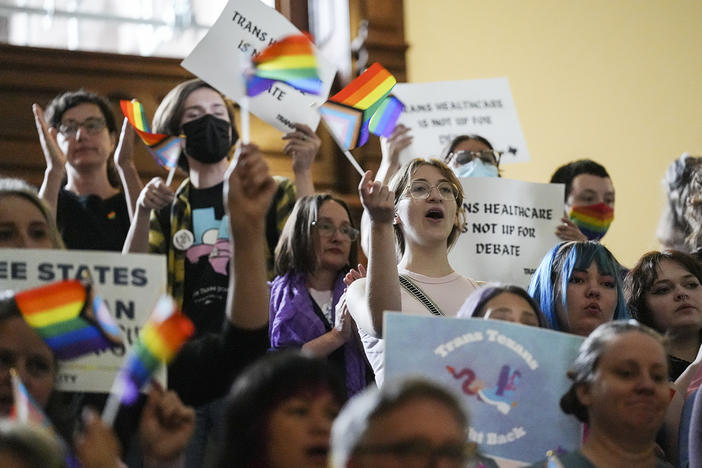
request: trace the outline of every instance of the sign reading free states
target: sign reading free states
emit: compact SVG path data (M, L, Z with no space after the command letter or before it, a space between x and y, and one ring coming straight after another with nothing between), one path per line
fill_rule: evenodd
M400 99L405 107L398 122L410 128L414 142L400 154L402 163L416 157L440 157L454 138L461 135L474 134L480 135L490 141L494 149L503 153L501 163L524 162L531 160L529 155L519 122L507 78L421 83L398 83L393 90L393 94Z
M571 384L565 373L577 354L582 337L540 328L493 320L417 316L386 312L384 318L386 383L391 378L418 376L434 380L460 396L470 415L469 439L477 444L483 454L513 461L532 463L545 458L547 450L572 450L580 447L581 427L575 417L563 414L558 403Z
M113 318L121 330L124 346L89 354L76 359L60 362L56 385L59 390L108 393L116 376L123 363L126 352L137 341L139 330L146 321L158 299L166 290L166 261L164 255L136 254L122 255L116 252L31 249L0 249L0 290L20 291L68 279L82 279L87 276L91 278L94 289L107 305ZM161 382L165 382L165 368L161 368L156 375Z
M472 177L460 179L464 192L465 232L460 235L449 253L449 260L453 268L463 275L481 281L499 282L527 287L532 274L548 251L560 241L554 233L564 214L564 185L535 183L509 179Z
M278 12L257 0L230 0L213 26L181 64L185 68L238 103L246 94L243 78L243 73L248 64L249 58L281 38L301 32ZM303 123L315 130L319 123L320 116L316 108L326 101L337 69L316 51L317 66L322 84L321 95L306 94L283 83L274 83L269 90L249 99L249 108L252 113L279 130L286 133L294 129L293 123Z

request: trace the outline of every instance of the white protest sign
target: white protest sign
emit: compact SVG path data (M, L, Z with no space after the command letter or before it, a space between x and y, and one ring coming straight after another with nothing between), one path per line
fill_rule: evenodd
M278 39L301 32L278 12L257 0L230 0L213 26L181 64L185 68L238 103L246 94L242 75L249 57L261 51ZM283 83L275 83L269 90L249 99L249 108L252 113L279 130L288 133L293 127L293 123L304 123L313 129L317 128L320 117L316 107L326 101L337 69L317 52L316 54L318 70L322 84L321 94L317 96L303 93Z
M413 143L401 153L401 163L416 157L439 157L455 137L468 134L477 134L489 140L495 150L503 152L501 163L524 162L529 161L529 155L519 122L507 78L421 83L397 83L392 92L406 106L398 122L411 128Z
M455 270L464 275L481 281L500 282L527 287L531 275L549 249L560 241L554 234L564 212L564 184L544 184L497 178L461 178L464 191L464 208L466 213L467 231L459 236L449 254L451 264Z
M161 255L138 254L122 255L116 252L31 249L0 249L0 290L19 291L67 279L82 278L89 272L95 290L103 299L121 330L124 344L127 349L135 343L140 329L150 314L159 296L166 292L166 257ZM58 389L68 391L109 392L116 376L124 361L125 349L116 348L91 354L73 360L61 362L56 383ZM158 373L159 380L165 383L165 368Z

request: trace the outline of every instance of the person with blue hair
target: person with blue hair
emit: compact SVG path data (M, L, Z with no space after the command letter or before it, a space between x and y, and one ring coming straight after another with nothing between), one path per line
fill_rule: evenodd
M540 306L551 329L587 337L599 325L609 321L629 318L623 293L620 275L620 265L608 249L596 241L573 241L559 243L545 255L536 271L532 276L528 291Z

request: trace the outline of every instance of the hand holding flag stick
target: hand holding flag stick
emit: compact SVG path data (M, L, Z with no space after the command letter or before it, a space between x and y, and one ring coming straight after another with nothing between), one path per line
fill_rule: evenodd
M178 136L171 136L163 134L152 133L142 105L138 100L134 99L131 101L121 100L120 105L124 115L146 145L149 152L158 164L169 169L166 185L170 186L177 167L178 160L181 150L181 145L182 137Z
M121 402L129 406L135 402L141 389L149 380L160 364L168 364L175 356L185 342L194 332L194 326L190 320L177 309L173 300L167 296L162 296L157 303L150 317L140 331L138 341L126 356L123 366L116 378L103 412L102 419L107 425L112 425L119 409Z

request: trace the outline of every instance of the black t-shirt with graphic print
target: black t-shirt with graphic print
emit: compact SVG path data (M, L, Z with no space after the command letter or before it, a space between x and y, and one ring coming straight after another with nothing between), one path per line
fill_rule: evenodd
M193 244L186 250L183 312L193 321L196 330L195 337L209 332L216 333L221 332L225 315L229 270L229 260L231 256L231 245L229 241L229 224L224 212L223 197L223 182L212 187L204 189L191 188L189 200L192 214Z

